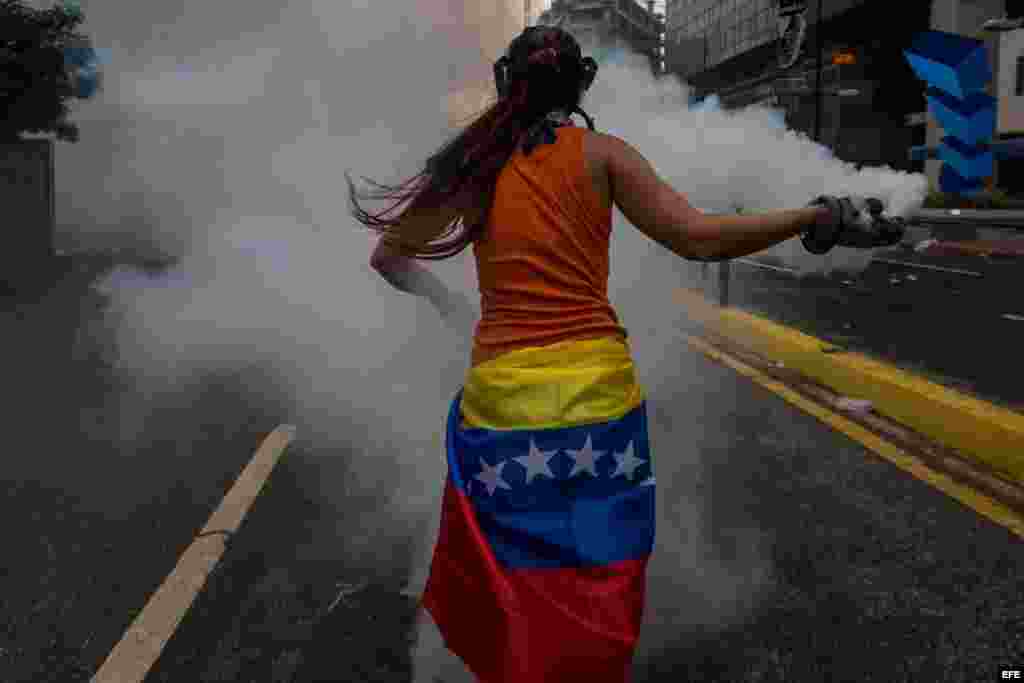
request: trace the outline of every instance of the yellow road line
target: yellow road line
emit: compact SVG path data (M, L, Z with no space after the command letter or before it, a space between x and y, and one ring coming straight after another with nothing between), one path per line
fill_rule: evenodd
M833 344L744 311L714 305L697 292L681 289L676 291L676 299L685 305L692 316L740 346L792 368L846 396L870 400L879 412L940 443L988 465L1024 484L1024 415L958 392L875 359L856 353L822 353Z
M228 536L236 531L287 446L295 437L295 426L281 425L266 437L251 460L216 509L201 532L181 556L175 567L138 615L92 679L92 683L138 683L142 681L159 656L225 550Z
M729 367L779 396L796 407L820 420L837 431L844 434L911 475L927 483L1024 539L1024 518L1003 504L925 465L922 461L863 427L824 407L806 398L779 381L766 375L698 338L690 336L686 339L690 345L708 357Z

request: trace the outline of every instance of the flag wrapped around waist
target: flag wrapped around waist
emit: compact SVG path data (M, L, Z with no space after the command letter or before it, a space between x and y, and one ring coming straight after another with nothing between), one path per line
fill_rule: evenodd
M450 648L483 683L542 683L570 681L621 683L630 679L630 667L641 622L647 563L653 547L655 499L644 401L626 344L610 338L515 351L471 369L467 383L451 403L446 436L448 470L439 532L423 602Z

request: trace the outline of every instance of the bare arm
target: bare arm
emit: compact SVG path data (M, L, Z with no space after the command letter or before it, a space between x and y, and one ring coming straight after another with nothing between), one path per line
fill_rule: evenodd
M703 225L694 230L701 233L692 247L700 260L722 260L736 258L758 252L798 235L819 220L825 221L830 220L829 209L822 207L811 207L802 209L775 210L751 215L704 215L701 219Z
M377 273L397 290L424 298L438 311L443 320L463 336L471 333L476 315L468 295L463 292L450 290L437 275L415 260L403 256L380 239L371 258L371 265Z
M446 296L448 292L447 288L437 276L414 259L407 257L380 239L371 257L371 265L387 282L400 291L424 297L435 303Z
M683 258L695 260L722 260L754 253L798 235L817 220L830 220L829 210L820 207L770 211L760 214L738 216L726 215L708 215L691 206L684 196L658 177L650 162L631 146L615 136L600 135L605 148L613 200L629 221L647 236Z

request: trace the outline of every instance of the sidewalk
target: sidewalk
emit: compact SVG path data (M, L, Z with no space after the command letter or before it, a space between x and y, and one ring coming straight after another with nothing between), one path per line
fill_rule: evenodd
M911 217L904 240L904 246L912 246L917 253L930 256L976 256L1002 258L1018 258L1024 255L1024 212L996 212L972 211L962 212L960 217L948 216L944 219L924 221L920 218L921 212ZM1021 220L1019 227L982 222L981 215L989 213L1003 214L995 217L1002 221ZM934 213L949 213L944 211Z
M1024 257L1024 234L1018 239L986 240L926 240L918 244L914 249L919 253L938 256L945 255L965 255L1000 258L1019 258Z
M910 214L907 219L912 223L931 223L998 226L1024 229L1024 210L972 209L926 209L922 208Z

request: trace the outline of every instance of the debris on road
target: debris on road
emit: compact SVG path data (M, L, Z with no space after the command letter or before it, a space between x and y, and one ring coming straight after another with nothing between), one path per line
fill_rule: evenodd
M839 410L856 414L867 414L872 410L873 406L871 401L862 399L855 399L847 397L840 397L835 400L834 406Z
M930 239L924 240L918 243L913 247L916 252L924 254L935 255L978 256L986 258L993 257L1001 257L1005 258L1024 257L1024 239L1017 238L1013 239L991 240L958 240L960 241Z
M369 583L368 582L350 583L340 582L336 584L338 592L332 603L326 610L325 614L330 614L340 602L348 606L349 604L346 598L364 589Z

